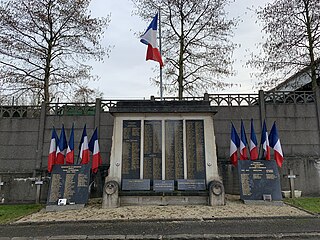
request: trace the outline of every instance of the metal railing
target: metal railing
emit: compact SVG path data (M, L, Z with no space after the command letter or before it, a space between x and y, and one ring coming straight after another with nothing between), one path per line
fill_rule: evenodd
M310 91L298 92L281 91L275 92L262 92L259 94L206 94L201 97L185 97L181 100L188 101L201 101L205 100L210 102L211 106L254 106L259 105L259 101L264 101L265 104L304 104L313 103L316 101L314 92ZM58 115L56 116L68 115L72 116L95 115L97 106L100 107L99 111L104 112L108 112L111 107L115 107L119 101L130 101L133 99L114 99L110 100L106 99L99 99L95 102L81 103L50 103L46 105L46 114L49 115ZM16 106L0 106L0 118L36 118L40 117L41 110L41 106ZM164 97L162 101L178 101L179 97ZM151 97L151 101L160 101L160 97Z

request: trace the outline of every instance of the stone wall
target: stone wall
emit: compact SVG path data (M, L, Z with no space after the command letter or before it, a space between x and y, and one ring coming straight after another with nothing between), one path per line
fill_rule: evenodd
M84 124L86 124L89 140L96 126L99 130L99 140L103 163L100 174L96 176L97 184L93 190L92 196L101 196L103 178L107 173L107 169L109 162L112 138L113 118L108 111L108 107L114 105L116 101L99 100L95 103L88 103L80 105L64 104L54 104L38 107L0 107L0 164L0 198L4 198L6 202L31 202L37 200L42 202L46 200L48 185L47 161L52 125L56 128L59 136L62 124L65 125L67 140L73 123L75 128L75 158L78 158L78 147ZM320 194L320 157L319 110L315 96L311 93L304 93L291 95L281 93L277 94L260 92L259 94L245 95L211 94L199 99L209 100L218 112L214 117L214 125L216 137L219 170L224 182L226 193L239 194L239 183L236 169L229 162L229 152L231 121L240 132L240 120L243 119L248 139L250 131L250 119L254 120L255 131L260 144L261 128L261 123L266 119L268 131L276 120L285 158L284 166L280 169L282 189L289 190L289 182L286 176L290 167L298 176L295 182L297 189L302 190L302 194L312 196ZM41 191L37 193L36 180L43 180Z

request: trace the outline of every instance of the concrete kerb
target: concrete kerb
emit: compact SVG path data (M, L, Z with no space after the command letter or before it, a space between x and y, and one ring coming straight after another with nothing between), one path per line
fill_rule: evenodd
M235 220L240 221L244 220L249 221L256 220L275 219L273 218L282 219L303 219L320 218L320 214L310 214L310 216L276 216L254 217L223 217L213 218L215 217L209 218L175 218L167 219L169 218L149 219L123 219L101 220L88 220L68 221L64 221L30 222L16 222L5 224L2 225L17 225L21 226L36 225L49 225L66 224L70 223L71 224L76 222L79 223L108 223L131 222L183 222L206 221L229 221L227 220L233 221Z
M11 238L5 237L6 238L0 237L0 240L75 240L79 239L94 240L124 240L129 239L133 240L140 239L149 239L156 240L154 239L167 240L173 240L171 239L180 240L203 239L231 240L244 239L257 239L261 240L274 239L283 239L287 240L292 239L320 239L320 233L287 233L285 234L186 234L164 235L94 235L90 236L86 235L64 235L56 236L36 237L32 238L28 237L15 237Z

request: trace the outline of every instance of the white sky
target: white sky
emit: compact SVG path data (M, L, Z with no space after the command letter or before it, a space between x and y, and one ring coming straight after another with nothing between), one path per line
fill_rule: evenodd
M94 83L94 87L103 92L105 99L118 98L144 98L149 99L150 95L159 96L159 89L152 85L149 78L156 75L152 70L159 63L152 61L145 61L146 45L141 43L135 33L144 31L150 22L144 22L137 16L132 15L133 6L130 0L92 0L91 9L92 16L99 17L111 13L111 22L105 33L105 37L103 40L103 45L113 45L109 58L105 58L104 62L93 63L93 73L99 76L100 80ZM242 46L234 52L235 63L233 67L236 72L236 76L221 80L242 85L241 86L218 92L221 93L230 93L234 92L241 93L250 93L257 91L252 88L254 81L250 76L251 70L243 66L249 57L248 49L251 51L255 49L257 43L262 41L261 27L256 22L255 14L247 8L263 6L272 0L235 0L227 10L229 18L240 17L241 21L234 32L233 42Z

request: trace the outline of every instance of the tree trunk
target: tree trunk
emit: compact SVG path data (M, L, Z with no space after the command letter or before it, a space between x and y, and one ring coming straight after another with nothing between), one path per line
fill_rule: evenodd
M309 10L309 5L308 1L304 1L305 7L306 18L306 22L308 41L308 46L310 61L310 67L312 83L312 90L315 91L316 91L317 87L318 87L316 75L316 67L314 53L314 48L312 32L311 25Z
M178 90L179 92L179 100L182 100L183 96L183 82L184 78L183 74L184 74L183 68L183 64L184 46L184 24L184 18L182 10L182 8L180 12L181 16L181 30L180 41L179 58L179 69L178 82L179 86Z

